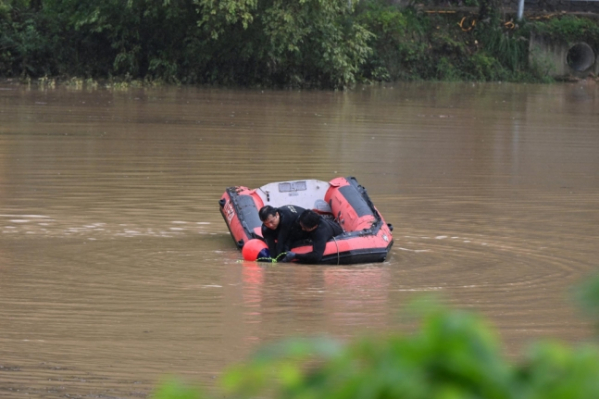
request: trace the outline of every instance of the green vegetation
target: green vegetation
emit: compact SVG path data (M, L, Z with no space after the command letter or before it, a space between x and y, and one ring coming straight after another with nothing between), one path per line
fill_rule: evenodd
M429 0L416 0L401 8L382 0L125 0L0 0L0 76L4 78L77 80L86 81L108 80L126 84L130 82L292 87L343 88L358 82L402 80L540 81L546 69L528 64L528 39L531 29L560 37L578 37L581 31L595 44L599 29L592 21L571 17L531 23L520 27L502 23L497 0L468 0L467 5L480 6L478 16L467 12L427 13L420 6L429 4Z
M551 38L568 42L579 41L583 41L594 47L599 46L599 26L596 21L589 19L585 19L567 15L560 18L555 18L542 22L535 22L531 24L531 28L537 32Z
M381 337L364 337L345 343L329 339L294 339L264 348L245 364L236 365L226 372L223 379L226 397L241 398L266 397L288 399L325 398L332 399L394 398L409 399L593 399L599 397L599 347L589 344L576 348L553 342L538 343L516 364L505 359L501 354L497 336L480 318L468 313L438 309L425 311L419 328L411 334L391 334ZM196 399L209 397L199 390L171 380L158 388L152 397L156 399ZM577 296L588 311L596 317L599 306L599 277L577 289Z

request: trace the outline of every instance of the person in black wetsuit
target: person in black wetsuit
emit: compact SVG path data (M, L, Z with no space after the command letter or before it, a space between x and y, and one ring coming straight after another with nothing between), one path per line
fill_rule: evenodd
M325 250L327 241L332 238L343 233L342 228L333 220L325 218L311 210L304 210L299 218L300 229L305 233L312 242L313 251L305 254L299 254L289 251L282 262L289 262L293 260L303 263L317 263L321 261Z
M299 216L304 212L304 208L292 205L285 205L277 208L267 205L260 209L259 214L260 219L263 223L261 229L263 238L268 246L271 258L276 258L280 253L288 251L292 242L300 239L305 236L299 225Z

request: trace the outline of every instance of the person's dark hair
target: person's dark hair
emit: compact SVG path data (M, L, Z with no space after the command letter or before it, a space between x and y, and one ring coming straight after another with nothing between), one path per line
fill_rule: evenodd
M260 220L264 222L269 216L273 216L277 213L277 209L269 205L266 205L261 208L259 212L259 216Z
M320 215L313 211L308 209L308 210L303 211L299 218L299 220L300 224L306 228L310 229L318 225L320 221Z

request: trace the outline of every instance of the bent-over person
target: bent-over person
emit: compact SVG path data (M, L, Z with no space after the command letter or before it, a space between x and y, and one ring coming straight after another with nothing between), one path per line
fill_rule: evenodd
M326 247L327 241L332 238L343 233L341 226L331 219L326 218L311 210L304 210L299 218L299 227L303 233L307 235L312 242L313 250L305 254L298 254L288 251L286 257L282 260L285 262L296 260L302 263L317 263L321 261Z
M304 208L292 205L285 205L277 208L267 205L260 209L259 214L260 219L263 223L261 229L263 237L268 247L271 257L275 258L281 253L288 251L291 243L303 236L299 223L299 216L305 211Z

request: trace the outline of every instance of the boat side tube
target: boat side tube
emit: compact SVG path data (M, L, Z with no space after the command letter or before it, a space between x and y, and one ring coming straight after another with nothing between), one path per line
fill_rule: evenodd
M262 224L257 213L262 206L262 199L252 190L250 190L246 187L228 187L219 201L220 209L222 215L227 225L237 247L241 249L246 242L253 238L261 238L260 233L260 229Z
M386 242L380 237L371 235L363 236L358 236L345 233L342 235L338 236L333 239L328 241L322 258L319 263L335 265L340 264L371 263L384 262L392 245L392 240ZM312 245L306 245L298 247L292 249L297 253L307 253L312 251Z
M373 234L375 236L384 223L381 216L369 197L364 187L358 184L357 180L353 177L347 178L336 178L330 182L331 186L326 194L325 199L329 204L333 212L334 217L346 233L358 235Z
M390 226L386 224L382 217L370 199L364 187L358 184L357 180L351 176L347 178L336 178L330 182L331 186L325 195L325 199L332 209L335 218L343 228L344 233L335 237L327 243L323 258L320 263L325 264L346 264L383 262L393 244ZM303 253L312 251L312 246L303 246L298 248L294 248L294 252Z

